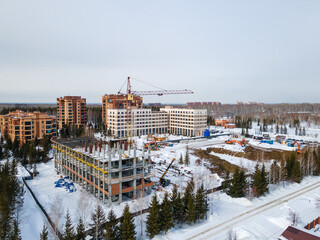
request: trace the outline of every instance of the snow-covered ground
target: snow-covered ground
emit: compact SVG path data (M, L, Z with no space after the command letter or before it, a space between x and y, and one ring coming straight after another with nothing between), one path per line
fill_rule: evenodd
M249 200L245 198L232 198L224 193L218 192L208 195L212 203L207 221L192 226L186 225L182 229L176 228L170 231L167 235L158 236L154 239L164 239L168 240L179 239L201 239L224 240L227 236L227 232L231 229L236 233L239 239L275 239L291 224L290 211L297 212L299 219L298 226L303 227L314 219L320 215L320 209L316 207L316 201L317 195L320 195L320 185L319 183L320 177L306 177L300 185L296 183L290 184L288 183L283 186L271 186L271 193L266 196ZM302 194L291 199L287 197L281 202L281 198L296 191L301 191ZM309 186L313 186L318 184L316 189L305 192ZM201 232L212 228L212 231L198 236ZM272 204L265 206L265 205L272 202ZM248 212L253 209L252 213Z
M207 168L205 162L197 161L198 157L191 154L193 149L213 147L222 148L236 153L243 152L243 148L238 144L225 144L226 136L210 139L188 140L184 137L168 135L168 139L186 139L178 143L174 143L172 147L167 146L151 153L154 164L155 176L152 180L157 182L171 161L175 158L172 166L165 177L180 188L181 192L192 176L198 186L202 181L206 188L210 189L219 186L223 179L216 174L212 174ZM29 180L28 183L50 216L59 216L59 227L62 231L65 220L65 215L68 209L73 223L77 224L81 216L86 224L90 223L91 213L95 210L95 206L99 203L95 197L82 189L79 185L75 184L77 191L72 193L67 192L64 188L56 188L54 184L60 177L54 170L53 161L43 164L39 164L37 168L40 173L34 180ZM218 192L208 195L211 200L208 221L192 226L186 225L181 229L177 228L170 230L168 234L163 236L157 236L156 239L185 239L205 229L209 226L213 226L233 218L237 216L296 190L301 189L320 180L319 177L308 177L300 184L288 184L284 187L273 186L269 195L257 199L249 200L244 198L234 199L224 193ZM288 216L289 209L297 210L301 217L301 226L317 217L314 201L315 194L320 194L320 190L316 189L311 193L307 193L280 205L276 208L264 211L251 218L235 224L232 229L238 234L239 239L275 239L290 223ZM41 231L43 224L47 221L26 191L25 200L26 224L22 226L23 239L36 239ZM103 208L106 214L113 208L117 216L121 216L124 205L128 203L132 213L148 207L153 193L157 193L161 203L165 191L171 192L172 185L164 189L157 191L153 190L144 199L125 199L122 204L114 203L110 209L106 204ZM257 162L227 154L220 154L211 152L211 154L238 166L246 168L251 173ZM147 239L143 229L141 232L141 223L144 228L146 214L135 218L138 239ZM146 136L134 138L138 149L142 149L145 143L149 142ZM187 147L190 153L190 165L179 164L180 155L185 157ZM217 235L206 239L226 239L227 227ZM274 143L275 149L290 150L294 149L281 144ZM269 144L261 144L256 141L251 141L250 144L265 148L271 148ZM30 221L37 221L37 226L30 231L28 226ZM18 172L21 176L26 173L21 168ZM232 129L233 133L241 132L241 129ZM271 162L265 162L267 170Z

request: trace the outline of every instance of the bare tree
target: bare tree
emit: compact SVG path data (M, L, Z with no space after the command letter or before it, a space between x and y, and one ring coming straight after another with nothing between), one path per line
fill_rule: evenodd
M231 229L229 229L227 233L227 237L226 240L237 240L238 238L236 233Z
M291 223L291 226L297 226L297 225L300 221L300 217L298 213L292 209L290 207L289 212L289 219Z
M89 219L89 215L91 211L90 210L90 206L93 204L90 204L90 198L89 193L84 190L81 190L81 192L80 196L78 200L78 207L80 215L83 221L84 225L87 225L87 219Z
M54 230L54 235L55 235L54 239L56 240L57 238L57 234L59 226L60 220L62 217L62 215L61 200L57 195L54 200L52 205L51 206L51 212L52 220L55 226L53 230Z

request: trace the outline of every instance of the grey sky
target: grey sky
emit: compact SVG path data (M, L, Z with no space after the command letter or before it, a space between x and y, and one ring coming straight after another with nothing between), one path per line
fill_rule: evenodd
M170 0L155 1L145 0L112 1L102 0L27 0L0 0L0 102L55 102L56 97L67 95L80 95L87 98L87 103L101 102L101 96L106 93L116 93L129 75L165 89L192 89L195 95L180 95L157 97L145 97L146 102L219 101L225 103L232 103L236 101L289 102L319 102L320 78L320 0L267 0L263 1L215 0L202 1ZM152 89L137 82L132 82L134 90Z

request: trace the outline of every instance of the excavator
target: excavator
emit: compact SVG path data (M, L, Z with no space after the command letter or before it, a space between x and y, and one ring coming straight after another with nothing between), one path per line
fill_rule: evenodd
M292 146L292 147L296 145L294 144L297 144L297 148L298 147L296 151L298 154L301 154L302 152L300 145L297 141L296 139L294 142L295 143L289 143L288 146Z
M159 148L159 144L158 146L157 141L151 141L153 142L146 143L144 146L145 150L146 148L147 150L150 145L150 150L158 150Z
M244 138L241 142L236 140L229 140L225 141L226 144L230 144L237 143L242 147L245 147L245 141Z
M171 167L173 163L176 159L174 157L171 162L163 174L160 178L159 182L163 187L164 185L164 187L169 185L170 184L170 180L168 180L164 179L164 177L168 171L170 167Z

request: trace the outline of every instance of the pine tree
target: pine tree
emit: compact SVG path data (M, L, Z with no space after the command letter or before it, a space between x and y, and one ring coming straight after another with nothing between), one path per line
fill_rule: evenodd
M157 199L157 195L155 194L154 193L151 204L149 208L149 214L147 217L146 226L146 230L148 237L152 238L156 235L160 233L161 229L160 214L160 207Z
M78 240L85 240L86 236L85 227L82 219L80 216L79 222L76 229L76 235L75 239Z
M130 214L129 207L127 204L124 209L122 217L121 217L119 230L120 234L120 239L123 240L134 240L136 239L135 235L136 235L134 222L133 219L132 215Z
M106 224L106 228L105 239L111 240L115 240L119 239L119 232L118 221L115 214L113 210L111 209L108 215L107 223Z
M102 208L100 204L97 204L95 212L91 215L92 224L89 225L90 227L94 229L93 236L92 236L94 240L99 240L103 239L104 235L104 228L103 224L105 221L105 215Z
M20 228L19 230L18 224L16 220L14 220L13 224L13 228L11 233L10 234L9 240L21 240L21 235Z
M62 239L67 240L73 240L74 236L74 230L72 224L70 215L69 210L67 210L66 219L64 234L64 238Z
M46 226L44 224L43 227L41 234L40 232L40 240L48 240L48 230Z
M161 206L161 210L160 214L161 220L161 230L165 232L165 233L174 226L173 220L173 216L172 207L171 203L169 199L169 194L167 193L165 193L164 199Z
M195 205L194 196L190 194L188 198L187 208L186 215L187 221L189 225L190 223L190 225L196 222L197 218L196 220L196 212Z
M199 187L196 193L195 201L196 219L199 220L203 220L205 217L207 209L207 205L205 192L203 184L201 184L200 189Z

